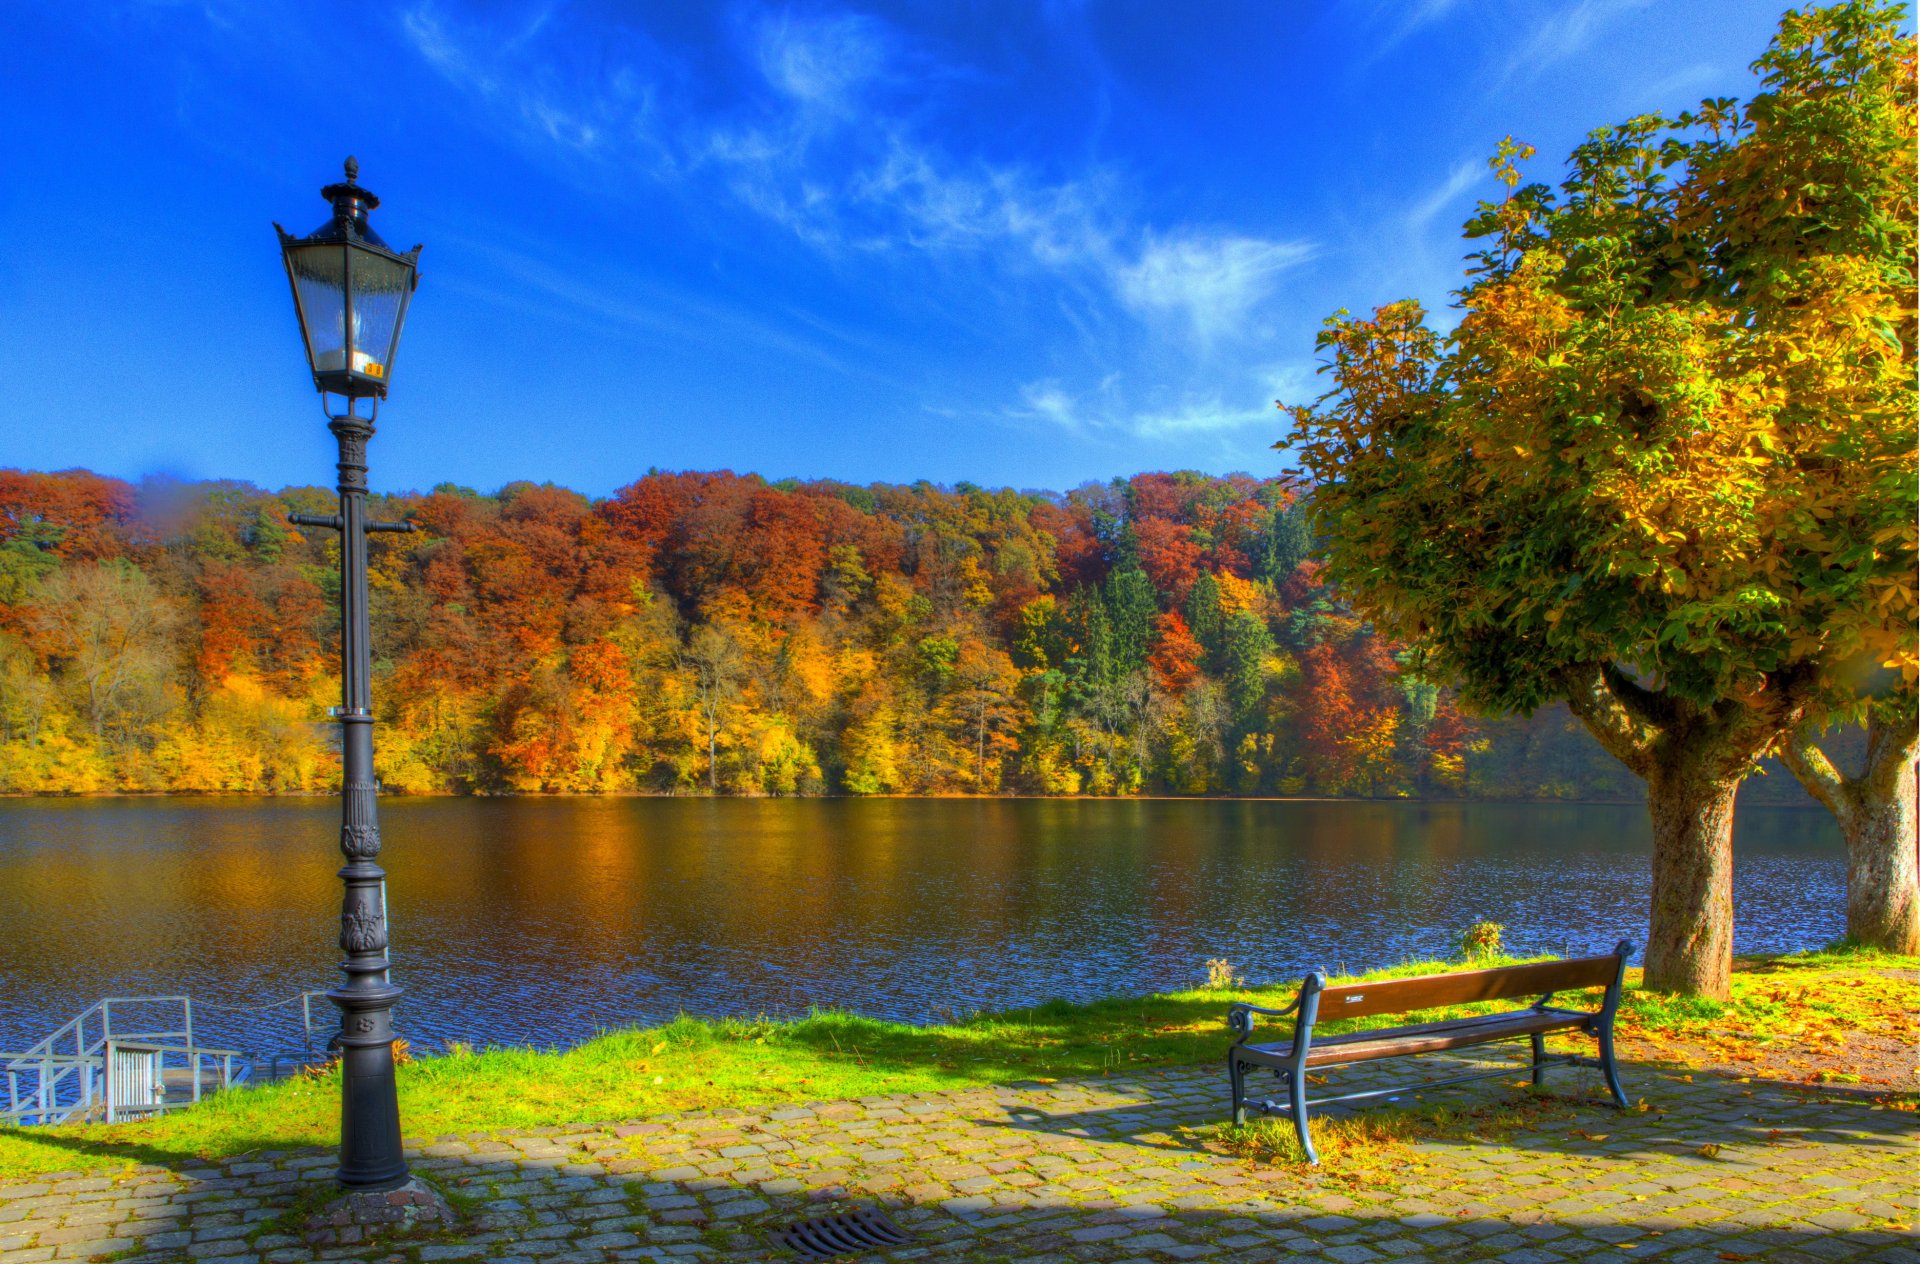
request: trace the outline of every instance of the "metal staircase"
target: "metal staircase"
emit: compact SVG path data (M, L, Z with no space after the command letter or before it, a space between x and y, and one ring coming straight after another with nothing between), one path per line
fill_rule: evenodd
M5 1102L0 1107L0 1121L21 1125L54 1124L85 1120L112 1122L168 1111L197 1103L204 1094L244 1082L253 1076L254 1061L241 1050L202 1047L194 1041L191 998L185 996L104 998L23 1053L0 1053L0 1075L5 1075Z

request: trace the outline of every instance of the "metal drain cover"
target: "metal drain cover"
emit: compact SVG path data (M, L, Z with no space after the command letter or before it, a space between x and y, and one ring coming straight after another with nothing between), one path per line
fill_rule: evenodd
M882 1213L868 1208L857 1208L850 1211L803 1221L789 1226L780 1232L778 1240L808 1260L818 1260L908 1244L912 1237Z

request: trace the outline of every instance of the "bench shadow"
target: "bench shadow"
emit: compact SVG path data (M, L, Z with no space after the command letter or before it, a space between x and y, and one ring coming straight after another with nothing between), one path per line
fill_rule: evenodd
M1046 1134L1096 1141L1123 1141L1146 1148L1195 1153L1212 1153L1204 1143L1203 1129L1165 1119L1140 1120L1141 1108L1137 1106L1053 1113L1034 1107L1008 1108L1005 1119L973 1118L968 1121L977 1126Z
M1330 1104L1309 1110L1314 1124L1354 1119L1384 1112L1404 1112L1436 1120L1429 1130L1416 1125L1411 1140L1430 1148L1486 1145L1491 1135L1515 1149L1590 1157L1618 1131L1647 1114L1665 1117L1659 1109L1614 1109L1596 1070L1564 1067L1550 1072L1541 1088L1530 1086L1527 1064L1449 1058L1450 1070L1509 1070L1512 1078L1492 1078L1472 1084L1436 1087L1396 1071L1348 1080L1313 1078L1315 1093L1326 1095L1375 1088L1397 1090L1393 1095L1364 1103ZM1832 1087L1753 1079L1737 1091L1761 1109L1759 1120L1716 1119L1713 1136L1685 1141L1652 1141L1623 1152L1615 1145L1608 1153L1678 1155L1716 1146L1804 1144L1875 1145L1914 1134L1911 1114L1873 1108L1885 1095L1830 1091ZM1000 1118L972 1118L974 1125L1197 1154L1220 1155L1217 1139L1229 1123L1226 1078L1222 1072L1219 1109L1211 1113L1195 1107L1190 1092L1155 1100L1152 1079L1130 1083L1150 1101L1115 1107L1052 1112L1038 1106L1007 1107ZM1767 1126L1767 1103L1784 1114L1811 1098L1859 1106L1857 1125L1842 1131ZM1630 1100L1645 1101L1635 1087L1657 1079L1661 1091L1685 1091L1691 1074L1664 1065L1621 1061L1622 1076ZM1290 1130L1291 1116L1276 1112L1264 1117ZM1250 1123L1263 1117L1250 1111Z

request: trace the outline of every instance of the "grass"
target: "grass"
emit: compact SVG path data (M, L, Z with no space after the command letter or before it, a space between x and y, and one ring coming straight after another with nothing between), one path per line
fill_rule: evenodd
M661 1027L610 1032L569 1051L495 1049L414 1060L398 1068L403 1115L411 1138L627 1120L668 1111L809 1101L1131 1072L1219 1060L1228 1040L1222 1018L1229 998L1277 1007L1292 999L1295 983L1265 987L1206 989L1074 1005L1061 1001L939 1025L915 1026L829 1012L794 1021L681 1018ZM337 1144L338 1074L224 1092L189 1110L135 1123L0 1130L0 1180L56 1171L115 1171L146 1163L179 1168L250 1153ZM1892 1024L1895 1012L1911 1016L1920 987L1882 972L1919 965L1913 958L1828 953L1742 962L1732 1004L1722 1006L1629 992L1622 1028L1689 1039L1708 1030L1733 1027L1759 1033L1822 1033L1847 1023ZM1404 977L1462 967L1415 961L1360 978ZM1384 1016L1321 1029L1397 1024L1405 1019Z
M1916 1034L1916 1012L1920 1010L1920 983L1892 972L1912 973L1920 960L1855 948L1833 947L1820 951L1769 957L1742 958L1736 961L1731 1000L1724 1002L1630 990L1623 1000L1619 1031L1623 1037L1645 1039L1657 1048L1687 1047L1716 1061L1753 1061L1755 1052L1779 1041L1817 1052L1840 1053L1843 1036L1858 1033L1891 1036L1912 1044Z

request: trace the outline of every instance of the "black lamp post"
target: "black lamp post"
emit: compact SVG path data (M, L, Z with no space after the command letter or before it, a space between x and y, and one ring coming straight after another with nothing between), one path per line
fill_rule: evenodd
M365 518L366 452L379 402L386 396L408 302L417 284L418 245L404 255L391 249L367 224L379 199L356 183L357 162L347 158L344 180L320 191L334 208L330 222L306 237L293 237L276 224L314 381L338 443L339 513L330 517L292 515L296 524L337 530L341 535L340 592L343 705L335 712L341 725L343 824L340 847L346 858L340 936L346 982L327 994L342 1012L338 1040L343 1063L339 1183L350 1191L394 1189L409 1180L400 1131L392 1048L392 1008L402 992L390 983L383 869L375 862L380 850L373 762L366 534L370 531L411 531L412 524L369 523Z

